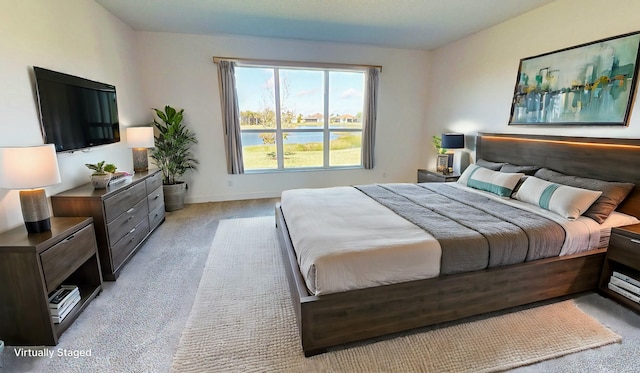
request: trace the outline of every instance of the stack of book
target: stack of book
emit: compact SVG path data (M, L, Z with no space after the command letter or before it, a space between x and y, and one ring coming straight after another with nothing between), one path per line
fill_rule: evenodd
M614 271L607 288L637 303L640 303L640 281L616 271Z
M60 323L70 312L73 308L81 299L78 287L73 285L60 285L62 286L50 296L48 302L49 310L54 323Z

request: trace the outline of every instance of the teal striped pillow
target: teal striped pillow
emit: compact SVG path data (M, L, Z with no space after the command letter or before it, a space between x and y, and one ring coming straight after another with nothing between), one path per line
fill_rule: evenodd
M535 177L529 176L520 187L514 197L521 201L536 205L542 208L556 213L569 220L577 219L581 215L589 208L602 193L602 192L573 187L546 181Z
M509 198L515 187L518 182L524 174L522 173L506 173L490 170L486 168L475 165L470 165L464 172L459 179L458 182L472 188L490 192L502 197Z

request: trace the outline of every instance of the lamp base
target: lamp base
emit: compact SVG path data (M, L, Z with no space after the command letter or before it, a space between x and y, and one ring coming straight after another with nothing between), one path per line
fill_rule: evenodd
M25 225L28 233L39 233L46 232L51 230L50 218L46 218L46 219L35 222L26 222L25 220Z
M147 148L132 148L133 156L134 172L142 172L148 170L148 163Z
M454 173L461 174L462 174L469 165L470 163L470 155L467 151L463 150L459 150L461 151L456 151L456 155L454 159L453 166Z
M28 233L40 233L48 231L51 229L50 220L50 214L45 192L44 189L39 189L27 190L23 190L19 192L21 207L24 221Z

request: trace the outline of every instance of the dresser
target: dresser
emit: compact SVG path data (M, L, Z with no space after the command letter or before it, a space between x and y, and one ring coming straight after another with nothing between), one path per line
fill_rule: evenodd
M135 253L148 237L164 220L164 199L162 185L162 175L160 170L151 170L147 172L137 172L132 179L104 189L96 189L89 183L50 197L54 216L93 216L103 279L114 282L117 278L120 270L130 257Z
M102 289L102 281L92 218L65 218L51 217L51 231L29 234L23 225L0 234L0 335L6 344L15 346L56 345L60 336L73 322ZM48 296L62 284L77 286L80 294L80 300L60 323L54 323L48 307Z

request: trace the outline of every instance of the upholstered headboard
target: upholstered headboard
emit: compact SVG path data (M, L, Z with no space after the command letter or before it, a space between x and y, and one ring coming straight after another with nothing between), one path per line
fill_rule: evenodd
M640 218L640 139L596 138L533 135L484 133L479 133L476 140L476 159L483 159L495 162L506 162L518 165L535 165L549 168L570 175L599 179L609 181L631 182L637 185L617 210Z

